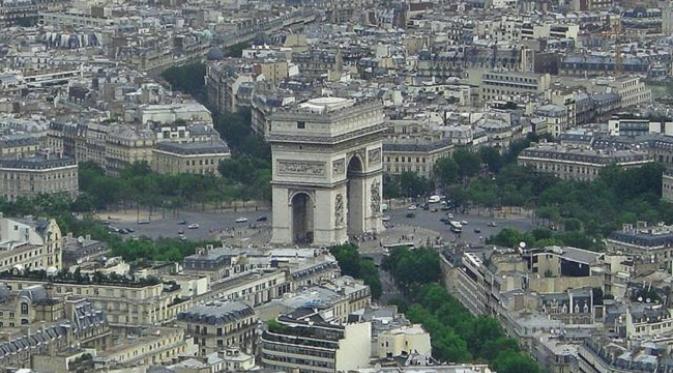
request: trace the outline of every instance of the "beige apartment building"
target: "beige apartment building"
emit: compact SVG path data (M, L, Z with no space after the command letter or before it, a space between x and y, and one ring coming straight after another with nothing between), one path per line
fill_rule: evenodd
M0 196L10 201L14 201L18 198L23 197L29 198L42 194L48 194L65 193L74 198L78 193L78 166L74 159L57 155L36 155L36 156L14 159L0 159Z
M383 145L383 165L385 173L394 175L398 175L404 172L414 172L420 176L429 177L431 176L435 162L442 158L451 156L454 150L454 146L449 139L437 140L427 140L420 138L405 140L401 139L391 140L386 140Z
M45 288L39 285L22 289L13 291L3 284L0 284L0 329L4 328L27 327L36 323L53 323L64 318L64 303L58 299L50 298Z
M673 174L669 172L665 172L662 176L662 197L665 201L673 203Z
M499 100L506 99L518 96L533 94L540 94L549 90L551 85L551 76L547 74L521 73L522 72L506 71L500 72L477 69L473 69L468 72L470 84L479 86L479 96L481 101Z
M626 108L635 107L650 104L652 101L652 91L646 86L644 82L641 82L639 77L629 76L624 76L618 78L611 82L609 84L613 92L619 95L621 99L621 107Z
M204 356L227 348L236 347L252 352L256 337L257 317L253 309L247 304L237 301L219 301L194 307L177 315L178 324L183 327L188 337L193 337L194 344L198 346L199 355Z
M40 143L37 138L29 137L22 137L18 138L10 138L0 139L0 158L20 158L34 155L40 149Z
M121 343L98 352L94 360L95 366L99 369L103 370L116 368L125 371L124 369L139 366L148 366L174 362L178 360L179 356L188 355L192 352L191 340L184 340L184 332L181 328L163 327L157 327L144 330L141 335Z
M525 167L529 167L538 172L552 174L559 178L566 180L574 180L590 182L597 178L602 169L610 165L615 165L621 168L629 168L638 167L653 162L653 157L645 151L635 150L597 150L586 147L551 143L540 143L523 150L518 157L518 164Z
M184 310L189 306L188 302L175 302L178 291L164 290L164 285L159 282L119 282L105 281L97 283L79 283L53 278L50 282L37 280L19 276L11 276L1 281L12 289L21 289L36 285L42 285L46 287L51 287L54 296L80 296L88 298L96 308L104 311L109 323L115 325L152 325L173 319L177 313Z
M114 127L109 131L106 144L105 154L107 171L114 175L129 165L138 162L146 162L151 165L153 158L153 150L155 143L155 138L153 133L149 130L141 129L126 125L120 125Z
M0 273L9 271L14 268L37 269L45 269L52 268L61 269L63 237L59 227L54 219L47 220L43 219L34 220L30 218L6 218L0 211Z
M231 153L227 144L222 141L216 141L214 142L191 142L185 143L165 142L159 143L153 151L154 155L152 165L152 169L156 172L163 174L179 174L183 173L200 174L217 174L220 161L231 158Z

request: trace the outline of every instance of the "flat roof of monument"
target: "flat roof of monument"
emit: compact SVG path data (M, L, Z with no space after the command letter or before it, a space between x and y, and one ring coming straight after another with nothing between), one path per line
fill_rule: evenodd
M333 111L352 106L355 104L354 100L345 98L337 97L320 97L318 98L314 98L309 100L304 103L300 104L301 108L309 111L316 112L320 113Z

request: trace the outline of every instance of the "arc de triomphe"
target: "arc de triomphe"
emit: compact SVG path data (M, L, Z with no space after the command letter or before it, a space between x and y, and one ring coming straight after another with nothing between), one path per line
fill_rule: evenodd
M272 150L272 169L273 221L272 244L303 244L324 246L348 242L348 235L366 232L379 232L383 230L381 206L382 190L382 139L384 129L382 104L375 100L359 102L349 99L333 97L322 97L307 101L288 110L278 111L272 114L267 134Z

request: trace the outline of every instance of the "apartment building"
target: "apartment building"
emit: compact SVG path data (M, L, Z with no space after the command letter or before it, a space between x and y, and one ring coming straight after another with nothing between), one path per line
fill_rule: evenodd
M377 350L379 358L390 358L400 356L407 356L413 354L418 354L427 356L431 356L432 349L431 344L431 339L429 333L424 330L421 324L413 324L415 325L403 326L381 332L378 336L378 343Z
M166 327L155 327L143 329L138 333L129 336L117 344L98 351L94 359L94 365L97 370L105 371L118 369L122 371L129 371L132 367L158 365L174 362L181 356L193 353L193 346L190 339L184 339L184 332L182 328Z
M90 302L84 299L66 300L64 304L65 315L57 323L46 323L26 334L12 335L0 342L0 366L4 368L31 368L31 357L40 354L53 354L60 351L64 351L76 345L86 348L106 349L109 345L111 337L111 330L105 319L104 313L94 308Z
M394 175L398 175L404 172L414 172L420 176L429 177L432 175L434 165L439 159L451 156L454 150L454 146L450 139L434 140L429 140L422 138L414 138L410 139L393 139L384 141L383 146L383 164L384 172Z
M673 175L669 172L665 172L662 176L662 198L666 201L672 203L673 203Z
M615 165L621 168L628 168L639 167L652 162L654 158L645 151L637 150L597 150L583 146L567 145L551 143L540 143L523 150L518 157L518 164L525 167L529 167L538 172L551 174L559 178L567 180L592 181L597 178L602 169L610 165Z
M611 91L619 95L621 99L621 108L627 108L640 107L648 105L652 102L652 90L646 86L644 82L641 82L639 77L633 76L622 76L609 83Z
M193 307L184 312L179 313L177 317L178 324L182 326L186 333L187 337L193 337L194 344L198 346L199 355L204 356L228 348L237 347L243 350L254 351L256 336L257 318L253 309L246 304L238 301L216 301L208 304Z
M661 224L649 226L644 222L640 222L635 226L628 224L624 224L621 230L615 231L609 234L605 241L606 249L609 253L626 255L632 258L643 262L654 263L665 268L669 268L673 258L673 226L669 226Z
M34 137L10 137L8 138L0 138L0 158L21 158L31 156L37 153L40 147L39 139Z
M24 269L46 269L50 268L61 269L62 265L63 236L58 225L54 219L35 219L31 217L19 218L4 217L0 211L0 273L9 271L15 268Z
M12 291L4 285L0 283L0 328L13 328L18 327L25 328L35 324L46 323L52 323L64 318L64 303L58 299L51 298L44 287L39 285L34 286Z
M16 25L22 22L26 22L37 21L39 12L51 11L53 12L62 10L69 5L70 2L66 0L33 0L29 1L3 1L0 5L0 27L8 27Z
M237 300L245 303L253 307L256 307L277 298L290 291L292 283L288 280L286 272L281 270L268 269L249 271L239 275L213 282L211 284L209 292L193 298L193 304L205 304L211 301L218 300Z
M559 135L570 127L568 113L566 108L558 105L549 104L547 105L543 105L537 108L534 113L534 114L545 121L548 132L554 137L558 137Z
M245 83L252 82L253 77L251 73L238 71L231 66L224 63L217 62L207 64L205 80L208 101L209 105L222 112L236 112L238 107L236 97L239 87Z
M74 159L60 155L40 154L33 156L15 159L10 158L0 159L0 195L11 202L21 197L30 198L42 194L51 194L64 193L75 199L79 191L78 178L78 166Z
M103 310L109 323L119 325L151 325L173 319L177 313L187 306L187 302L175 302L179 289L170 289L164 290L164 285L157 281L148 280L130 281L115 281L107 279L82 283L63 278L57 275L48 281L38 280L26 276L6 274L0 281L12 289L21 289L32 286L39 285L50 287L55 297L78 296L88 298L95 308Z
M152 131L135 127L128 125L119 125L110 129L107 138L105 148L106 168L111 174L115 175L128 166L138 162L146 162L151 166L154 154L153 150L156 140Z
M371 353L371 322L343 324L332 324L324 321L310 309L300 309L290 314L281 316L275 321L269 324L268 329L263 332L261 339L261 362L266 368L290 372L298 370L308 373L333 373L368 367Z
M536 95L544 93L549 90L551 83L551 76L548 74L542 74L524 73L509 71L505 71L501 72L488 70L473 69L468 71L469 83L479 87L479 96L481 101L485 101L509 99L520 96L532 94Z
M218 173L218 167L220 162L231 157L231 153L229 148L225 142L220 140L211 142L191 142L187 143L165 142L158 143L153 151L152 169L157 173L174 175L183 173L200 174L205 175L207 174L214 175Z

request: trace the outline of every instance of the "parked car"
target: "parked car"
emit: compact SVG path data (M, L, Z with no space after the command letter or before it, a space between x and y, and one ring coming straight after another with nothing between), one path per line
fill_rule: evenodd
M261 216L256 219L257 222L266 222L268 220L267 216Z
M493 221L489 223L488 226L491 227L495 227L497 226L496 222Z
M463 225L468 225L468 221L464 220L462 220L461 223Z
M199 224L193 223L195 224L190 224L188 227L188 229L198 229L200 227Z
M178 222L178 225L187 225L187 221L186 220L182 220Z
M382 217L382 221L385 222L387 222L391 220L391 217L386 215Z
M477 234L481 233L481 230L479 228L475 228L474 231L474 233L478 233Z
M412 204L413 205L410 205L407 209L411 211L416 210L417 208L417 206Z
M244 223L248 222L248 218L244 217L240 217L235 220L236 223Z
M178 229L178 235L184 235L184 230L180 229L179 231Z

